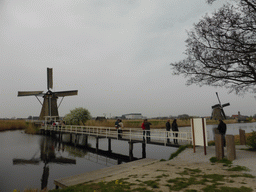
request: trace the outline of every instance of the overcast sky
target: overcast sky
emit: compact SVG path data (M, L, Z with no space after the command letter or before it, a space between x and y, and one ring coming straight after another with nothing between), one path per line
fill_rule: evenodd
M76 107L83 107L88 109L92 116L117 116L129 113L140 113L144 116L151 117L185 114L203 116L209 116L211 112L211 106L218 103L215 92L218 92L222 103L230 102L231 106L224 108L227 115L237 114L238 110L245 115L252 115L256 113L254 95L248 93L244 97L238 96L233 93L229 94L227 90L222 88L190 86L185 85L186 79L181 76L173 76L170 63L184 59L185 41L187 37L186 30L192 29L194 23L198 22L205 14L213 12L224 1L218 1L211 5L206 4L205 0L70 0L0 0L0 47L1 69L0 118L39 116L41 105L34 96L24 97L17 97L17 91L47 91L47 67L53 68L53 91L79 90L77 96L65 97L59 109L59 114L63 116Z

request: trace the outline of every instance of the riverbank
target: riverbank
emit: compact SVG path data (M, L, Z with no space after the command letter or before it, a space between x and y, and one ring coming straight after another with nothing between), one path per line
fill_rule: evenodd
M210 162L210 158L215 156L215 147L211 146L207 148L207 155L205 155L203 147L196 147L196 153L194 153L192 148L188 148L172 160L166 161L162 161L156 160L137 165L131 163L131 166L126 166L126 168L119 171L119 173L114 173L105 177L100 178L69 189L59 190L50 190L51 192L62 191L79 191L83 189L87 191L97 192L103 189L107 191L169 191L246 191L256 191L255 179L256 173L256 166L255 164L256 152L247 151L242 149L248 148L245 146L236 146L237 157L230 165L229 162L223 163L214 163Z

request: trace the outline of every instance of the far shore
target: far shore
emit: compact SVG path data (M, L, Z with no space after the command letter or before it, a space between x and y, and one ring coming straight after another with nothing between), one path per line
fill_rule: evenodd
M33 135L36 132L32 130L36 128L34 124L28 121L24 120L0 120L0 131L14 130L18 130L27 129L30 125L30 132L32 131ZM112 119L109 119L101 121L92 120L88 120L85 124L85 126L93 126L110 127L114 127L114 124L116 120ZM167 120L168 119L149 119L149 120L152 124L151 128L160 129L165 129L165 124ZM123 120L124 127L135 128L140 128L143 120L139 119L140 120ZM178 119L177 122L179 127L186 127L190 126L190 119ZM223 120L227 124L233 124L238 123L237 120L233 119ZM220 123L217 121L219 120L207 120L207 125L211 125ZM254 123L255 121L253 120L249 122L247 123ZM172 118L171 121L172 123Z

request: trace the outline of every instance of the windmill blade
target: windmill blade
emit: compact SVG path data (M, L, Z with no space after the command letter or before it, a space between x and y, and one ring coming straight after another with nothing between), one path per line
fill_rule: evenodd
M53 86L53 72L52 68L47 68L47 87L48 91L51 87L52 90Z
M43 91L18 91L18 96L26 96L39 95L43 93Z
M219 104L215 104L217 105L212 106L212 109L217 108L221 108L221 105Z
M217 97L220 105L221 105L220 98L219 100L218 92L216 92Z
M222 114L224 118L225 120L226 118L226 116L223 109L221 109Z
M69 96L76 95L78 94L78 90L72 90L68 91L63 91L57 92L53 92L56 96L61 97Z
M230 104L230 103L226 103L221 106L224 107L231 105Z
M31 164L38 165L40 163L40 159L18 159L14 158L13 161L13 165L22 164Z

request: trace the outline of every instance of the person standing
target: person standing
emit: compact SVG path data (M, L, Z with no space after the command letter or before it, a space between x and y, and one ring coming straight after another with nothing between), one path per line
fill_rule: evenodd
M120 118L119 123L118 134L118 138L121 139L122 137L122 130L124 126L122 121Z
M172 131L175 131L176 133L173 133L173 136L177 138L178 137L178 133L176 132L180 131L178 130L178 126L176 121L178 120L174 119L172 125ZM178 140L176 139L174 139L174 144L178 144Z
M144 122L146 134L147 142L150 142L150 125L153 125L149 122L147 121L149 120L145 119L145 122Z
M143 120L143 122L141 126L141 127L143 131L143 141L145 141L145 120Z
M119 137L119 129L120 125L119 124L120 120L118 118L115 123L115 127L118 133L118 139Z
M221 135L223 142L223 146L225 147L226 146L225 137L226 131L227 127L226 129L226 125L220 118L219 123L218 128L217 128L219 132Z
M171 127L170 123L170 119L168 119L166 123L167 139L167 143L169 143L170 142L169 137L169 132Z

